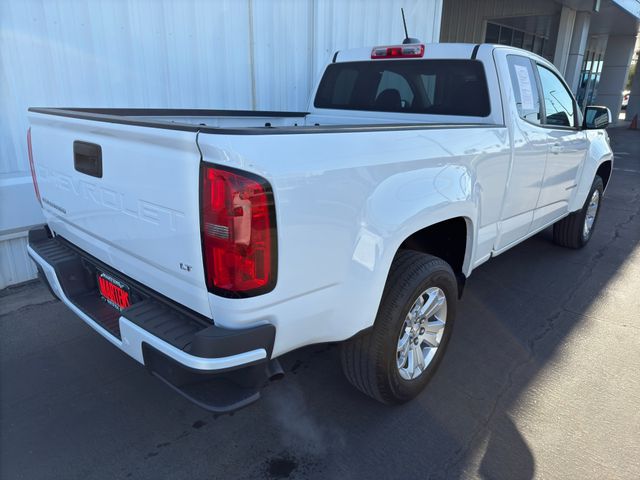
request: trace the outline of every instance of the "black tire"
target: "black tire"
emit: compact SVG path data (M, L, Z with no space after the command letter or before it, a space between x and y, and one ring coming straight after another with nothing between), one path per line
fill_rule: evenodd
M585 203L581 209L571 214L554 224L553 231L553 241L558 245L569 248L578 249L584 247L591 238L596 225L599 214L604 186L601 176L595 176L592 186L587 196ZM587 235L584 234L584 226L590 201L596 189L599 193L599 200L594 221Z
M456 278L450 266L442 259L414 251L400 250L392 264L373 329L364 334L343 343L341 350L342 365L346 378L360 391L385 404L398 404L411 400L423 390L435 372L446 349L454 323L458 298L458 291ZM414 379L408 380L401 377L397 363L397 351L399 336L408 312L420 294L430 287L438 287L443 291L447 302L446 320L443 334L435 355L422 373Z

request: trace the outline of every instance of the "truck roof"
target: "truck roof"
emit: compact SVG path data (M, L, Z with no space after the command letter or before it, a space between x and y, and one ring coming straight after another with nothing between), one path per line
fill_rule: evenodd
M468 59L475 58L474 50L477 53L480 48L485 49L492 50L496 48L506 48L517 51L521 51L523 55L536 59L545 64L550 64L547 60L529 51L509 46L484 43L480 44L466 43L421 43L417 45L424 45L424 55L412 58L402 57L399 58L419 60L430 59ZM372 60L372 52L375 48L384 47L398 47L416 45L412 44L403 45L401 43L391 43L384 45L379 45L342 50L337 51L334 55L333 59L333 63L361 61L368 61ZM378 59L375 61L384 61L387 59ZM389 58L390 61L395 58Z
M423 56L415 59L419 59L466 58L471 58L473 51L477 44L459 43L421 43L425 47ZM338 51L334 57L334 62L370 61L373 49L379 47L385 47L404 46L400 43L391 43L384 45L378 45L367 47L356 48ZM415 44L408 44L404 47Z

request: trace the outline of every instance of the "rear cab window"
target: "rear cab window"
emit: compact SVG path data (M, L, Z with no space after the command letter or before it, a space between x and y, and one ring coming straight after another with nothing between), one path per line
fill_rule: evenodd
M434 60L399 60L369 61L334 63L328 66L320 83L314 102L316 108L330 109L412 113L488 117L491 112L489 95L484 68L481 62L476 60Z

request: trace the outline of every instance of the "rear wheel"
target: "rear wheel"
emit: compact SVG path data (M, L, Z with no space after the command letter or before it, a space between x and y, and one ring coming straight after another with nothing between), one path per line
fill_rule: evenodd
M591 237L597 220L604 188L603 180L600 176L596 176L582 209L572 213L555 224L554 223L553 238L555 243L562 246L576 249L581 248L587 244Z
M452 330L457 304L457 281L451 268L443 259L413 251L400 251L393 262L373 329L367 333L344 343L341 354L343 369L348 380L358 389L377 400L388 404L405 402L413 398L423 390L435 372L445 351Z

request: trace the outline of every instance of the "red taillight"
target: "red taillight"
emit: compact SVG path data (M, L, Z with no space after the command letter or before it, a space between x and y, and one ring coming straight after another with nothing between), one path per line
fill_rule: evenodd
M30 169L35 192L37 199L42 207L42 203L36 176L33 158L32 146L31 135L31 128L29 127L27 134L28 157L29 159Z
M244 172L203 164L202 173L201 205L203 253L207 284L209 291L226 296L250 296L268 292L273 289L276 279L276 250L275 219L272 190L264 179Z
M371 53L371 59L407 58L418 58L423 56L426 47L422 44L405 44L407 45L387 46L374 47Z

